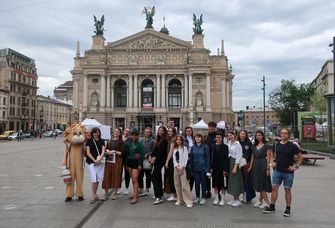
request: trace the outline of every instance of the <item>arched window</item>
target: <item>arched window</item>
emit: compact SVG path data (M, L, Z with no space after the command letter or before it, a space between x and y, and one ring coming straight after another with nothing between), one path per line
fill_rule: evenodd
M143 81L141 85L142 91L142 105L143 109L152 110L152 109L154 105L154 91L153 84L152 80L148 79L147 79Z
M117 80L114 85L114 101L115 107L126 107L127 105L127 86L125 81L120 79L121 80Z
M168 85L168 106L172 108L180 108L182 104L181 87L181 83L179 80L175 79L174 79L170 81Z

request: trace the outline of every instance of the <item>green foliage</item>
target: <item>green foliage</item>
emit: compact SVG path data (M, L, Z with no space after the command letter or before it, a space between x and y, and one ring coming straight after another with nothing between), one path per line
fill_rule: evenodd
M276 111L277 116L280 120L283 125L288 125L292 122L296 122L297 115L296 115L298 111L307 111L310 103L310 99L313 94L315 89L308 84L296 84L294 80L281 80L281 86L270 93L269 98L269 103L275 112Z
M324 90L315 90L314 94L311 97L311 105L317 113L318 112L326 112L326 99L324 97L325 93Z

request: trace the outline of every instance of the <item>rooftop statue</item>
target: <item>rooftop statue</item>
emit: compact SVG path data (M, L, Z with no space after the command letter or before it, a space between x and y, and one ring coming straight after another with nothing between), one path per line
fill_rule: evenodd
M201 27L201 26L203 22L202 17L202 13L199 19L197 19L195 14L193 12L193 21L194 29L193 27L194 34L202 34L203 30Z
M98 20L97 19L95 15L94 17L94 21L95 23L94 22L95 29L94 33L97 35L103 35L104 31L104 24L105 18L104 20L104 15L102 16L100 21Z
M155 14L155 7L153 6L152 8L148 7L144 7L143 13L147 14L146 15L146 19L147 23L145 28L153 28L152 23L153 25L153 17Z

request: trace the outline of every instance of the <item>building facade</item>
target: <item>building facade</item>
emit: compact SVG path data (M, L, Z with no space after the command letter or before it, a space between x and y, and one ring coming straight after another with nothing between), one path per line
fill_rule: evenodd
M78 113L80 121L87 117L95 118L100 122L107 125L125 127L123 126L138 127L141 132L147 125L154 129L155 125L165 124L168 119L173 119L177 127L182 128L193 123L202 118L207 122L211 120L217 121L223 120L229 123L233 121L232 98L232 81L234 77L225 54L222 41L221 52L216 55L210 55L210 51L204 47L204 34L195 34L192 41L184 41L169 35L165 27L159 32L150 27L140 32L117 41L105 43L105 38L101 35L92 36L92 48L84 53L84 56L80 56L79 44L77 48L77 54L74 60L74 68L71 72L73 76L73 99L74 111Z
M71 80L72 81L67 81L54 89L54 97L60 100L72 103L73 99L73 81Z
M235 118L239 118L239 121L241 121L240 125L242 126L251 127L263 127L264 125L264 114L263 107L254 107L256 106L251 107L247 106L245 111L244 109L243 111L243 115L239 115L242 113L237 113L238 116ZM279 120L276 115L276 112L269 107L267 105L265 108L265 125L269 127L279 124Z
M35 126L36 115L35 111L36 107L37 91L37 81L38 77L34 60L24 55L9 48L0 50L0 84L8 89L7 114L7 119L8 123L6 126L6 130L21 130L25 131L34 130Z
M41 131L59 129L64 130L67 125L73 122L71 112L72 114L72 105L64 101L59 100L55 98L46 97L38 94L37 101L37 129Z
M9 92L7 88L4 86L0 85L0 134L1 134L6 130L8 129L6 127L8 123L8 96Z

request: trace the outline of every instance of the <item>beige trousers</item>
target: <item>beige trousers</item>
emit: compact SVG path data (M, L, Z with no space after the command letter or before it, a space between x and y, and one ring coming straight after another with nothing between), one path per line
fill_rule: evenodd
M183 202L188 205L189 204L193 204L192 194L190 190L190 185L188 179L187 181L186 171L184 167L182 174L180 176L180 171L176 168L174 168L174 182L177 195L177 200L182 203Z

